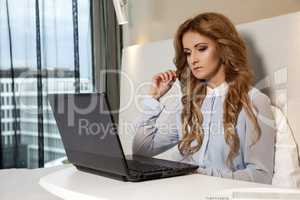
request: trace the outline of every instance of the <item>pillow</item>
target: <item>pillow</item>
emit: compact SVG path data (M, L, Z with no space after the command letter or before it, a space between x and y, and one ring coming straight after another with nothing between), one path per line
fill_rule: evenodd
M277 133L276 132L275 155L274 173L272 181L272 185L288 188L300 188L300 172L298 156L298 152L296 143L294 139L292 131L288 123L287 119L284 115L279 108L272 106L272 110L274 115Z

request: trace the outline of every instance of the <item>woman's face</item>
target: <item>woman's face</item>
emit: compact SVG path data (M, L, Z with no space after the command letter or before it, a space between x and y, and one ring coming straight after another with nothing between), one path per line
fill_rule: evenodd
M213 85L217 85L225 81L225 77L224 66L220 62L220 57L218 54L215 42L209 38L196 32L190 32L186 32L183 36L182 41L184 52L186 56L188 64L191 70L193 75L198 79L206 80Z

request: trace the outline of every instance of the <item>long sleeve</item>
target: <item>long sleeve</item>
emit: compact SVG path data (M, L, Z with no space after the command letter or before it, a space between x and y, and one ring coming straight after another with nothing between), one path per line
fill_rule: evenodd
M261 93L256 95L253 101L254 107L256 108L257 112L258 123L260 127L261 131L261 136L259 140L253 146L254 134L254 126L250 119L246 120L246 144L244 147L244 155L245 163L247 167L246 169L248 172L251 180L256 182L267 183L271 184L273 174L274 166L275 137L276 131L275 122L271 108L271 104L269 98Z
M252 102L256 109L258 122L261 130L261 136L259 140L253 145L252 145L255 137L254 132L255 131L254 126L250 119L245 114L245 139L244 146L241 146L241 152L244 159L245 168L239 170L231 171L227 169L223 169L210 167L205 169L199 168L199 173L226 178L236 179L240 180L257 182L262 183L271 184L272 180L274 165L275 132L275 121L274 121L269 98L261 93L258 93L254 98Z
M178 129L176 123L176 119L174 113L169 115L164 121L163 125L157 126L157 120L162 112L166 108L160 102L153 98L148 96L143 101L143 108L142 113L139 117L135 126L135 134L133 142L132 150L133 154L135 154L152 157L167 150L171 148L177 144L179 139L178 134Z

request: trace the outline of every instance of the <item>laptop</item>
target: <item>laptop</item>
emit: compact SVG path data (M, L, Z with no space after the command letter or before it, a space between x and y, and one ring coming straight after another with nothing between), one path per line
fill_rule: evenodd
M51 106L68 159L78 170L120 180L134 182L160 178L190 174L196 170L198 166L189 164L154 158L137 155L130 155L125 157L120 140L116 124L114 122L113 116L109 105L106 93L83 93L81 94L54 94L48 95L48 99Z

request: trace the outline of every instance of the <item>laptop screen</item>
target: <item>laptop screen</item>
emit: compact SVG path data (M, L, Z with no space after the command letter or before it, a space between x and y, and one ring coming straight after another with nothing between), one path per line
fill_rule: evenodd
M65 148L69 161L78 166L109 172L116 174L125 175L127 174L127 169L123 151L121 145L116 129L117 125L113 123L113 121L105 93L84 93L82 94L57 94L49 95L48 98Z

